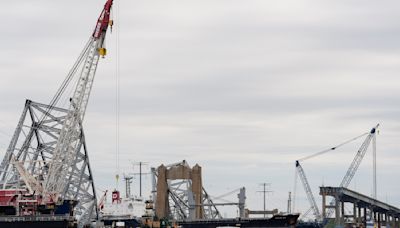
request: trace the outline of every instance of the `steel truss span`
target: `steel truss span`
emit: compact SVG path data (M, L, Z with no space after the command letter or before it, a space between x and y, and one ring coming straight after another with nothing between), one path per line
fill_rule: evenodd
M42 182L46 179L52 160L53 162L55 148L64 122L68 114L68 110L47 105L27 100L24 107L23 111L0 167L0 185L1 189L22 189L27 188L34 194L43 190ZM72 164L68 169L65 177L63 178L66 184L61 193L61 198L65 200L74 200L79 202L74 211L81 226L90 222L90 220L97 217L97 202L93 179L83 129L76 139L77 145L74 151Z

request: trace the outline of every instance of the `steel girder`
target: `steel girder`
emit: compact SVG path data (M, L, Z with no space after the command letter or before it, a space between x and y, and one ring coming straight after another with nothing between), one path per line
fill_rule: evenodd
M0 187L3 189L14 189L27 187L21 178L15 167L11 162L12 158L23 166L28 174L35 178L41 185L46 180L50 164L53 159L54 151L64 122L68 114L68 110L47 105L27 100L23 111L8 148L0 166ZM82 129L80 134L77 139L78 145L75 150L72 165L68 167L67 175L62 178L67 183L65 188L62 193L62 200L75 200L79 202L75 209L75 215L78 220L80 227L91 222L90 221L98 216L98 212L96 194L86 146L85 137Z

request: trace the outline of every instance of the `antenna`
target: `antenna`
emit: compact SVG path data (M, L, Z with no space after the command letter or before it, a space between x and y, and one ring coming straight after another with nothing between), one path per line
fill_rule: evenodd
M131 186L133 177L128 175L124 175L125 185L125 192L126 198L130 198L131 196Z
M271 183L262 183L259 185L263 187L263 190L259 191L256 192L260 192L263 193L263 209L264 219L266 216L266 194L274 191L268 190L267 191L267 186L270 187L271 185Z
M139 196L142 197L142 175L147 175L150 173L142 173L142 166L144 165L148 165L148 162L143 162L139 161L141 162L131 162L133 167L133 170L135 166L139 166L139 173L135 173L132 175L139 175L139 194L140 192Z

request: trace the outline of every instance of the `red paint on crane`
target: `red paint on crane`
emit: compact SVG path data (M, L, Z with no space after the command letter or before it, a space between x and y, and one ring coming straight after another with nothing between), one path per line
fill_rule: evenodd
M94 31L92 36L97 39L101 37L101 35L106 33L109 24L110 18L111 9L113 2L113 0L108 0L105 5L104 8L99 17Z

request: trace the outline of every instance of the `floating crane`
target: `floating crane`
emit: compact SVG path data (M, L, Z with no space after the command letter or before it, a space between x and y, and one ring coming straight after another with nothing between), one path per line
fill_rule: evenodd
M31 210L22 210L24 202L18 202L20 196L16 195L8 204L16 208L15 215L20 216L28 215L33 216L45 214L52 210L53 214L60 207L74 205L73 213L78 220L79 228L87 225L98 216L98 210L97 199L85 141L85 137L82 125L93 84L99 60L106 55L105 40L108 28L112 26L113 22L110 18L113 0L107 0L96 23L95 28L83 50L54 96L48 105L27 100L21 116L3 160L0 165L0 191L14 190L21 193L37 206ZM69 101L68 108L59 107L61 98L65 98L67 88L75 87Z
M329 210L327 214L323 218L316 203L315 198L313 194L303 168L299 162L310 159L321 155L335 150L340 147L367 135L361 146L358 150L354 158L340 184L340 187L348 187L358 168L362 161L371 142L371 140L374 144L374 155L376 149L375 145L376 139L376 131L380 124L378 124L368 132L356 137L346 141L336 146L322 151L297 160L295 164L297 173L303 185L308 200L310 204L310 209L313 213L317 221L320 221L326 217L330 217L333 211L334 210ZM374 190L376 184L375 177L374 179ZM376 172L374 169L374 177ZM374 162L375 165L375 159Z

